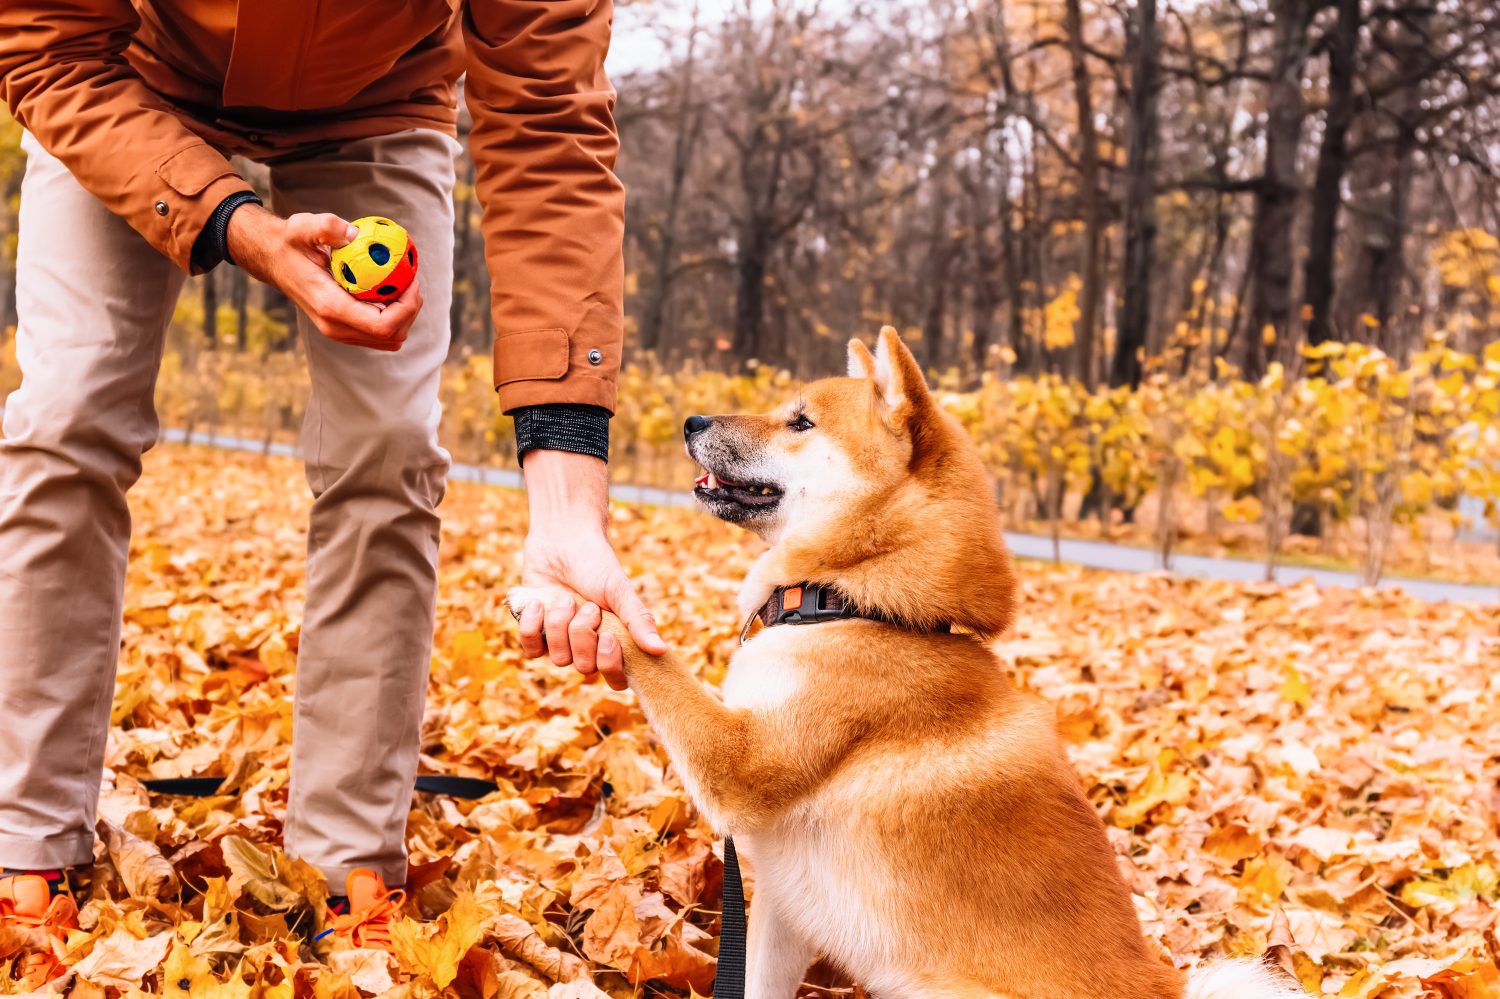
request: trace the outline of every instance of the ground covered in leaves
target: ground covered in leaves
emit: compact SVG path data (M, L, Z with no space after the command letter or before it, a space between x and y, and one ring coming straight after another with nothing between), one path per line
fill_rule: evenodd
M297 464L189 449L155 452L134 498L137 533L97 850L80 931L68 941L72 995L116 995L578 997L705 994L712 982L721 868L713 842L630 698L550 665L523 663L500 596L517 574L524 508L517 493L455 485L448 496L439 625L424 746L426 770L494 778L502 790L477 804L418 795L410 816L412 919L396 925L394 957L313 938L325 888L316 873L280 853L307 501ZM1081 778L1107 824L1147 930L1177 963L1262 951L1282 913L1300 978L1314 995L1464 999L1500 995L1496 940L1500 755L1500 650L1495 607L1431 606L1397 596L1187 581L1024 564L1020 625L997 649L1019 683L1054 702ZM618 545L673 641L717 683L735 643L734 591L755 547L737 531L690 512L621 508L614 517ZM141 778L224 774L228 794L196 801L149 795ZM832 973L806 995L850 994ZM29 941L0 935L0 960L12 958Z

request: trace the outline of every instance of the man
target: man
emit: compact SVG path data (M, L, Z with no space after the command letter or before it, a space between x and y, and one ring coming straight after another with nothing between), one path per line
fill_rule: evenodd
M125 497L159 431L151 399L166 327L185 277L227 261L280 288L297 306L313 386L302 438L314 502L309 530L308 593L298 668L286 847L355 895L350 919L365 918L405 875L404 827L414 777L432 637L439 519L449 455L437 443L439 370L449 345L457 78L464 74L493 296L499 405L514 415L532 512L524 559L527 581L569 589L593 602L576 615L570 598L525 622L526 646L622 685L618 647L598 644L599 604L620 613L644 647L661 648L650 620L606 538L606 442L621 351L623 191L612 169L618 145L604 63L611 28L611 0L394 0L340 5L281 0L0 0L0 92L28 133L17 270L21 387L8 401L0 450L0 861L0 919L59 920L34 909L58 891L59 869L89 862L118 645L130 523ZM385 214L407 226L421 252L421 280L384 310L352 299L327 274L327 248L349 241L349 217ZM263 206L226 158L235 153L270 165L270 206Z

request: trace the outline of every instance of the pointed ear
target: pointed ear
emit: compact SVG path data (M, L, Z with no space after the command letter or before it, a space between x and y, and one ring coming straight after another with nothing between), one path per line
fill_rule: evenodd
M892 326L885 326L881 330L874 358L874 380L887 406L894 410L904 403L921 408L930 398L925 378L915 358Z
M852 378L861 378L874 380L876 373L875 359L864 343L857 338L849 340L848 351L848 375Z

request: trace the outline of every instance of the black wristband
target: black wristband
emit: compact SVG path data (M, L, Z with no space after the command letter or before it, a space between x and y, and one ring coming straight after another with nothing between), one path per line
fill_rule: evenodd
M203 271L209 270L221 262L234 263L228 249L227 236L229 221L235 210L246 204L253 203L261 206L262 200L251 191L240 191L229 195L221 201L209 218L194 243L191 256L194 264Z
M525 454L534 450L557 450L593 456L607 462L609 453L609 412L601 407L579 404L546 404L518 408L512 412L516 436L518 460L524 462Z

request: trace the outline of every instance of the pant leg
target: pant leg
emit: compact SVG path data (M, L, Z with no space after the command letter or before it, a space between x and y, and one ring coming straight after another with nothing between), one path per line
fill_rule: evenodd
M130 517L124 494L140 475L140 455L154 444L158 429L152 396L167 324L185 275L79 185L65 167L26 136L28 158L21 193L17 277L17 348L23 382L6 402L0 450L0 866L37 869L89 863L119 645Z
M287 850L321 869L337 889L354 867L373 867L391 884L405 883L405 829L417 764L434 624L439 521L436 511L444 492L450 457L438 444L440 368L448 350L453 247L454 140L438 132L419 129L351 143L311 160L277 165L272 170L273 207L280 213L333 211L348 219L374 214L391 217L408 229L418 248L425 305L400 352L386 353L329 341L299 316L313 384L302 439L314 501L309 532L308 594L297 668L291 784L286 836Z

